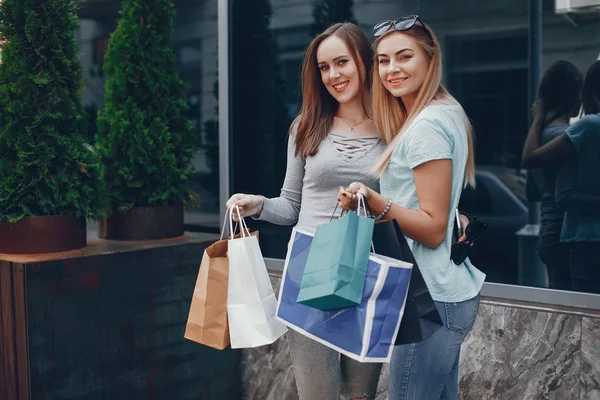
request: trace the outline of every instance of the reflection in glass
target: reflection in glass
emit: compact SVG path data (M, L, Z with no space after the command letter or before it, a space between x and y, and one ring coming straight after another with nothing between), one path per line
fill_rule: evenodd
M186 213L186 223L215 229L219 225L218 136L217 113L217 94L215 89L217 84L217 0L210 0L199 2L176 0L175 4L177 12L173 37L173 47L176 53L178 73L188 86L188 117L191 121L199 146L199 150L193 160L197 173L191 180L189 189L196 194ZM86 84L82 97L88 116L89 138L92 143L96 130L96 119L97 111L104 102L104 88L105 80L102 67L110 33L115 29L120 2L115 0L82 1L79 9L80 27L77 35Z
M464 191L460 208L488 222L489 228L474 250L471 258L474 264L486 273L488 282L518 284L519 249L516 232L528 223L527 197L525 193L525 172L520 166L522 148L530 121L529 81L530 67L528 48L529 11L527 1L511 0L500 3L469 0L456 7L442 0L425 3L419 0L366 2L330 1L314 2L310 0L297 1L271 0L272 14L266 13L270 2L260 2L263 15L269 15L261 21L277 44L276 53L269 53L269 62L257 57L249 58L247 49L232 53L231 67L234 75L254 79L256 68L262 64L275 76L281 74L285 112L289 120L297 115L300 99L299 87L300 65L304 50L316 29L324 25L321 5L338 5L338 15L344 14L346 19L355 19L370 37L373 23L407 14L417 14L426 19L439 36L445 56L446 85L463 105L473 124L476 137L477 189ZM564 10L557 8L555 1L542 1L543 35L542 66L544 70L558 59L568 60L584 72L600 55L600 15L592 9ZM234 149L245 135L256 142L275 141L271 146L284 146L288 127L283 123L269 125L277 132L260 128L244 129L240 126L257 127L260 120L272 115L273 108L247 107L248 99L273 98L273 86L255 86L257 93L239 92L235 84L231 89L232 99L236 105L232 111L236 124L232 132ZM232 166L235 176L232 193L246 187L252 193L278 194L283 179L275 174L285 169L285 160L271 155L257 156L267 149L245 156L237 149L240 160L232 156ZM288 237L285 228L260 225L266 256L284 258ZM232 19L232 41L239 44L249 36L248 21ZM240 178L254 174L267 176L263 181L250 183L254 178ZM242 10L246 1L233 0L233 9ZM257 19L258 11L247 10L249 16ZM261 30L262 38L266 37L267 31ZM271 39L263 39L263 46Z
M540 168L545 174L531 181L532 186L536 185L544 187L542 198L542 225L539 251L549 270L551 286L579 291L600 293L600 200L600 181L597 172L600 167L598 153L600 146L600 61L596 61L588 70L583 81L580 71L571 63L562 60L553 64L545 73L540 84L537 103L533 106L533 122L523 150L523 163L527 168ZM578 114L581 106L584 116L569 126L569 119Z

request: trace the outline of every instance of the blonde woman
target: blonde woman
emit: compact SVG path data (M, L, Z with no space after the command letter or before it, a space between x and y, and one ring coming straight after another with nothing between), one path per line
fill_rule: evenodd
M478 312L480 290L486 276L473 266L468 259L457 266L451 259L453 221L461 193L465 185L474 185L474 158L470 124L461 106L442 85L442 56L438 41L432 30L416 16L410 15L391 21L385 21L375 25L376 47L373 88L373 103L374 121L384 141L390 145L374 165L380 176L381 195L366 184L356 182L339 191L339 201L343 209L353 208L356 193L364 194L374 215L381 219L395 219L409 240L416 260L445 326L422 342L395 347L391 362L389 400L425 400L458 399L458 370L461 345L474 323ZM471 239L467 228L467 240Z
M338 188L355 180L367 181L376 188L379 180L367 173L369 167L382 153L385 147L380 139L370 113L370 94L373 51L366 35L353 23L334 24L313 40L306 50L302 72L302 105L300 114L292 125L289 143L286 175L280 197L268 199L258 195L236 194L229 199L227 207L237 203L243 216L249 216L281 225L294 225L313 228L330 221L335 206ZM291 329L287 335L300 400L338 400L341 395L350 400L371 400L375 398L381 364L361 364Z

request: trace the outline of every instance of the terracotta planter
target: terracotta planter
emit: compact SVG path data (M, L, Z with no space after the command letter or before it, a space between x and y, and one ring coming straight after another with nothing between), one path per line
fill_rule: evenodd
M27 217L15 223L4 222L0 223L0 253L11 254L33 254L58 252L78 249L86 246L87 242L86 237L86 222L84 218L78 218L67 215L58 215L54 216L45 216Z
M98 221L98 237L102 239L113 240L152 240L178 237L184 235L184 213L183 204L149 207L136 207L123 214L113 214L111 217Z

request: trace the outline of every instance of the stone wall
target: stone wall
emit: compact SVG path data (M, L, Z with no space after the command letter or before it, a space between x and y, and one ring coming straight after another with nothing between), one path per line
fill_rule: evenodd
M600 400L600 313L559 307L552 309L542 305L483 298L476 324L462 347L460 379L461 399L466 400L535 400L540 399L563 400ZM295 382L285 337L273 345L245 351L243 369L246 400L296 400ZM387 399L388 367L384 366L379 385L377 400ZM274 287L278 290L280 277L272 276Z

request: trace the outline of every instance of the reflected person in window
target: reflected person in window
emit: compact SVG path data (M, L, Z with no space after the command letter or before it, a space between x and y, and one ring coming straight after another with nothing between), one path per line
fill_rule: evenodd
M560 60L553 64L545 71L538 88L538 104L544 104L545 110L542 116L541 107L533 107L534 121L531 128L536 130L535 135L539 135L541 145L546 144L564 132L569 126L570 119L578 115L581 107L581 93L583 82L583 75L576 66L569 62ZM549 278L550 288L566 290L571 290L571 279L569 265L569 243L560 243L560 233L563 225L564 211L558 207L555 195L555 184L557 172L557 167L550 165L530 172L530 176L535 178L528 182L528 190L535 186L535 191L541 194L540 199L530 198L529 201L540 201L541 220L538 244L538 251L541 259L546 265Z
M339 192L340 203L344 209L353 208L357 192L364 195L373 214L384 219L395 219L405 234L444 324L442 328L420 343L396 346L393 351L390 369L389 400L425 400L458 399L458 373L461 345L474 324L478 311L480 290L486 276L471 264L468 258L458 266L450 259L454 217L462 190L468 184L473 185L475 180L473 148L470 124L462 107L442 85L442 66L440 46L434 33L416 16L406 16L393 21L385 21L375 26L374 33L377 38L373 88L373 111L376 125L388 147L375 164L375 169L380 175L381 195L366 182L356 182Z
M311 228L329 222L336 204L338 188L356 180L368 182L373 188L378 188L378 179L368 174L369 167L382 153L385 147L380 139L370 111L370 93L373 52L367 36L353 23L334 24L312 40L305 53L302 71L302 105L300 113L291 126L289 135L287 169L280 197L268 199L258 195L236 194L229 199L227 206L238 205L243 215L281 225L295 225ZM338 400L342 394L349 399L375 399L381 364L368 363L362 364L290 329L287 334L300 400Z
M559 207L565 211L560 237L561 242L570 244L570 255L571 285L574 290L586 292L600 293L600 173L600 98L600 61L596 61L587 71L584 81L582 95L583 109L585 116L573 124L557 137L542 146L540 138L543 121L547 119L547 105L540 103L534 104L534 122L525 143L522 164L526 168L558 167L555 189L556 200Z

